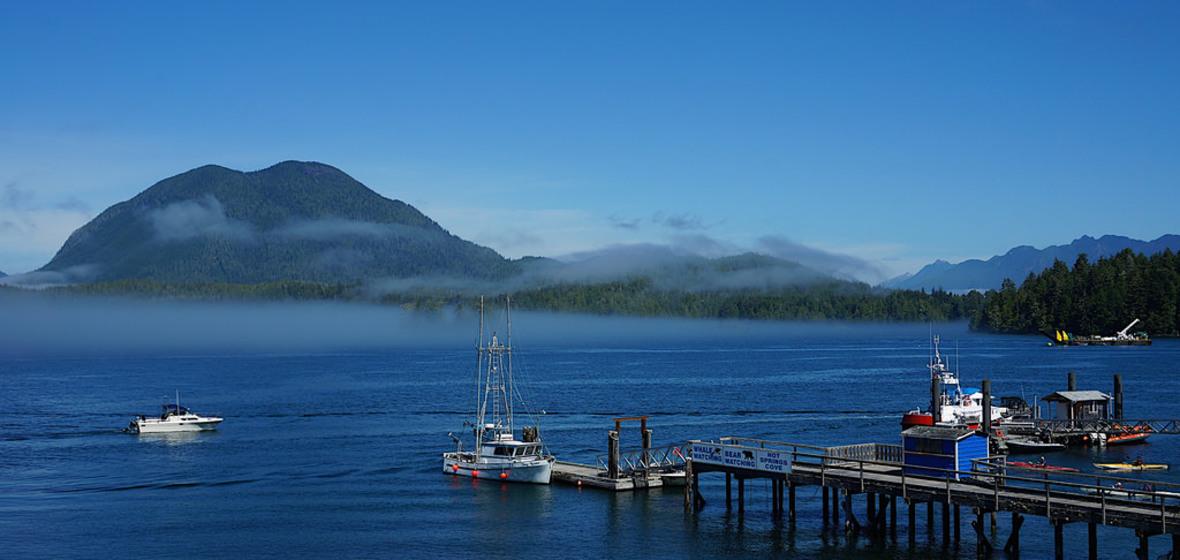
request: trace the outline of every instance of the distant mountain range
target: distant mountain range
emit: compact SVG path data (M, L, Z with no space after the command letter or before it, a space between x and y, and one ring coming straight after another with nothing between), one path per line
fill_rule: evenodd
M459 238L408 204L383 197L339 170L323 163L288 161L256 172L241 172L210 164L158 182L130 200L114 205L73 233L49 263L29 275L24 284L83 284L136 279L168 283L209 283L252 284L287 281L364 285L381 293L420 288L469 289L519 289L566 282L604 282L639 274L666 289L769 288L834 279L794 262L753 254L714 259L680 255L663 246L636 245L609 251L575 264L538 257L510 260L487 248Z
M898 277L881 284L882 287L898 289L925 290L941 289L952 292L964 292L974 289L981 291L1000 288L1004 279L1010 279L1019 286L1031 273L1039 273L1052 266L1057 259L1072 267L1079 255L1084 253L1091 262L1114 255L1129 247L1133 252L1151 255L1169 249L1175 252L1180 251L1180 235L1164 235L1153 241L1143 241L1115 235L1105 235L1097 239L1085 235L1066 245L1052 246L1039 250L1029 246L1020 246L1012 249L1002 256L995 256L985 261L974 259L955 264L940 260L924 267L917 273Z
M412 206L380 195L338 169L322 163L287 161L259 171L245 173L210 164L161 181L131 199L113 206L73 233L49 263L35 272L7 278L14 285L85 284L126 280L146 280L169 284L207 283L246 284L293 281L362 286L379 294L425 288L457 291L518 290L563 283L607 282L637 276L648 278L657 289L686 291L766 289L821 283L855 285L854 291L869 290L867 285L838 279L795 262L752 253L716 259L679 254L667 247L639 244L607 249L576 263L537 257L510 260L487 248L454 236ZM1167 248L1180 249L1180 236L1167 235L1149 243L1111 235L1100 238L1083 237L1070 244L1038 250L1024 245L987 261L971 260L954 265L939 260L911 276L899 277L882 284L886 288L962 291L998 288L1005 277L1018 282L1060 260L1072 265L1080 252L1095 260L1127 248L1150 255Z

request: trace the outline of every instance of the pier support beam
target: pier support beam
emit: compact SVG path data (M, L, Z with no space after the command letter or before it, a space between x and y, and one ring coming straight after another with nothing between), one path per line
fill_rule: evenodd
M1020 532L1024 518L1019 512L1013 512L1012 517L1012 531L1004 546L1004 551L1014 558L1018 558L1020 549Z
M854 533L859 532L861 526L854 513L852 502L853 493L849 490L844 490L844 506L846 520L845 523L845 529Z
M1140 531L1136 531L1137 535L1139 538L1139 546L1136 550L1136 557L1142 560L1150 560L1148 544L1148 534Z
M826 486L822 486L822 520L824 524L828 523L830 518L829 511L829 488Z
M977 556L981 558L989 558L994 549L987 536L985 531L984 520L985 513L981 511L977 511L975 519L971 524L976 533L977 539Z
M787 483L788 487L788 499L789 507L788 518L790 523L793 524L796 522L796 489L794 485Z
M945 547L950 541L950 523L951 519L950 512L950 502L942 502L942 516L941 520L942 530L942 540Z
M1054 538L1054 558L1057 560L1064 560L1064 548L1063 523L1056 520L1050 520L1053 526ZM1070 372L1072 376L1074 374Z
M934 529L934 501L926 502L927 508L926 506L928 540L932 540L935 534Z
M897 497L895 496L890 498L890 529L891 537L895 542L897 539Z
M738 511L739 515L744 514L744 477L737 477Z
M908 530L908 539L911 547L915 544L916 528L917 521L916 516L916 503L912 501L907 501L908 509L908 515L909 519Z
M726 504L726 509L728 510L732 508L731 501L732 503L732 477L731 473L726 473L725 476Z
M1088 525L1088 546L1089 554L1088 558L1091 560L1098 560L1097 545L1097 525L1091 521Z

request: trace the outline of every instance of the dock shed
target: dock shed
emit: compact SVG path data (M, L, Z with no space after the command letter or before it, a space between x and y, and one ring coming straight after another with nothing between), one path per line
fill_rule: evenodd
M1049 404L1050 419L1074 420L1108 419L1109 415L1109 404L1111 397L1099 391L1091 390L1083 391L1063 391L1054 393L1041 399Z
M906 474L937 477L941 478L947 476L942 470L970 471L972 467L972 460L985 459L988 455L988 438L984 435L968 428L937 426L914 426L901 432L903 443L903 463ZM955 480L971 476L966 474L952 475Z

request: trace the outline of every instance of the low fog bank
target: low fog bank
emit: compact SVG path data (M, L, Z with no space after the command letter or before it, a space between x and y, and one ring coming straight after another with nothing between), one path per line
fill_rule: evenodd
M411 311L383 305L328 303L230 304L199 302L154 302L135 300L83 298L0 297L0 356L68 356L171 353L305 353L396 348L434 348L464 352L473 347L479 326L476 309L449 308L439 311ZM631 348L665 344L723 344L737 341L771 343L777 340L809 338L839 339L912 336L920 341L929 338L929 324L867 324L832 322L795 323L730 320L652 319L512 311L513 342L518 348L577 347ZM503 313L489 301L485 332L503 331ZM936 326L943 336L967 331L964 323Z

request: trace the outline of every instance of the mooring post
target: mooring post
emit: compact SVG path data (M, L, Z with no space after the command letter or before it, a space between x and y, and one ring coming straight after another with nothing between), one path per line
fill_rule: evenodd
M620 474L619 469L619 431L610 431L608 434L608 477L614 479L618 479Z
M1077 391L1077 381L1076 372L1070 371L1067 375L1067 391Z
M1116 420L1123 420L1123 384L1121 374L1114 374L1114 416Z
M684 495L684 507L686 511L691 511L693 505L692 500L693 490L695 486L693 482L693 473L691 455L690 453L689 456L685 460L685 479L686 483Z
M644 469L652 466L651 451L650 453L652 438L652 431L648 429L644 429L642 433L642 460ZM643 424L645 425L646 421L644 419Z
M991 438L991 383L989 379L982 380L982 429L984 434Z

